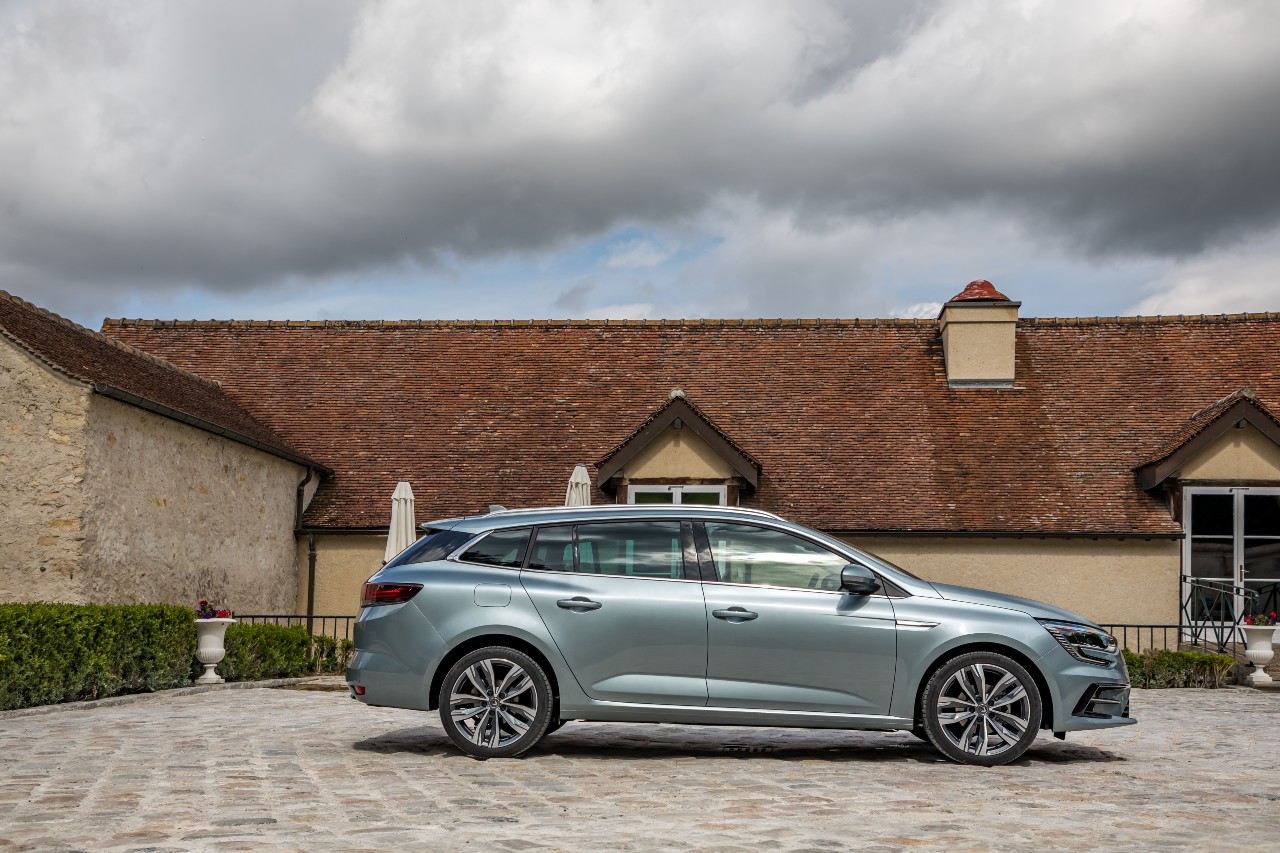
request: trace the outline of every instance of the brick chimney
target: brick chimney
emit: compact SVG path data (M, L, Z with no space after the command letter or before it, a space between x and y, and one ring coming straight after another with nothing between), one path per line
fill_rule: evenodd
M1015 376L1015 334L1020 303L1010 300L985 279L970 282L967 287L944 305L938 319L939 331L942 338L948 385L953 388L991 388L1012 387Z

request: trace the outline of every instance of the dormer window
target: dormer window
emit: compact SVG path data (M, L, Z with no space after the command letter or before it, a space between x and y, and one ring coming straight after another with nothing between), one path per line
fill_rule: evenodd
M634 504L681 504L714 505L722 506L727 504L727 487L712 485L676 485L632 484L627 490L627 502Z

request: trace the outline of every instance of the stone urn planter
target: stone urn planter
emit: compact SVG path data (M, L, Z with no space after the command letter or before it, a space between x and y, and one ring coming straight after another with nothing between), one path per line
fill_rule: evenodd
M236 622L235 618L196 618L195 623L198 642L196 656L205 669L204 673L196 680L196 684L222 684L225 680L215 672L215 666L225 658L225 633L227 626Z
M1269 684L1274 680L1265 672L1264 667L1274 658L1273 641L1277 628L1271 625L1265 626L1242 625L1241 630L1244 636L1246 657L1255 668L1254 672L1247 675L1244 679L1251 684Z

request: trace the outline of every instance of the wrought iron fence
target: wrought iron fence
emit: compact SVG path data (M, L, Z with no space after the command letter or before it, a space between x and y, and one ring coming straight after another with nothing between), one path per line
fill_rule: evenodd
M252 624L272 624L288 626L301 625L307 628L309 634L313 636L327 636L336 640L352 640L352 628L356 617L350 616L316 615L309 617L305 615L269 614L252 614L246 615L236 614L235 618L243 623Z
M1178 650L1180 646L1182 630L1180 625L1156 624L1114 624L1100 626L1115 636L1120 647L1126 648L1135 653L1140 653L1147 650Z
M1181 605L1181 619L1183 627L1183 641L1190 646L1206 648L1222 653L1238 640L1238 628L1247 612L1252 610L1259 598L1258 592L1223 581L1210 580L1183 575L1181 578L1185 592Z

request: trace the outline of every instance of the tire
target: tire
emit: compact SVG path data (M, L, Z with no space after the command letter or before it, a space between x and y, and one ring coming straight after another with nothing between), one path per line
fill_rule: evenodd
M553 733L563 727L569 721L557 718L553 718L550 722L544 734L544 737Z
M446 734L463 752L478 758L514 757L530 749L545 735L551 722L553 700L551 686L543 667L526 654L510 647L494 646L472 651L457 661L443 679L439 699L439 712Z
M1025 668L1009 657L992 652L974 652L957 656L936 670L922 692L920 714L929 742L949 759L961 763L990 767L1006 764L1022 756L1035 738L1041 723L1043 706L1035 680Z

